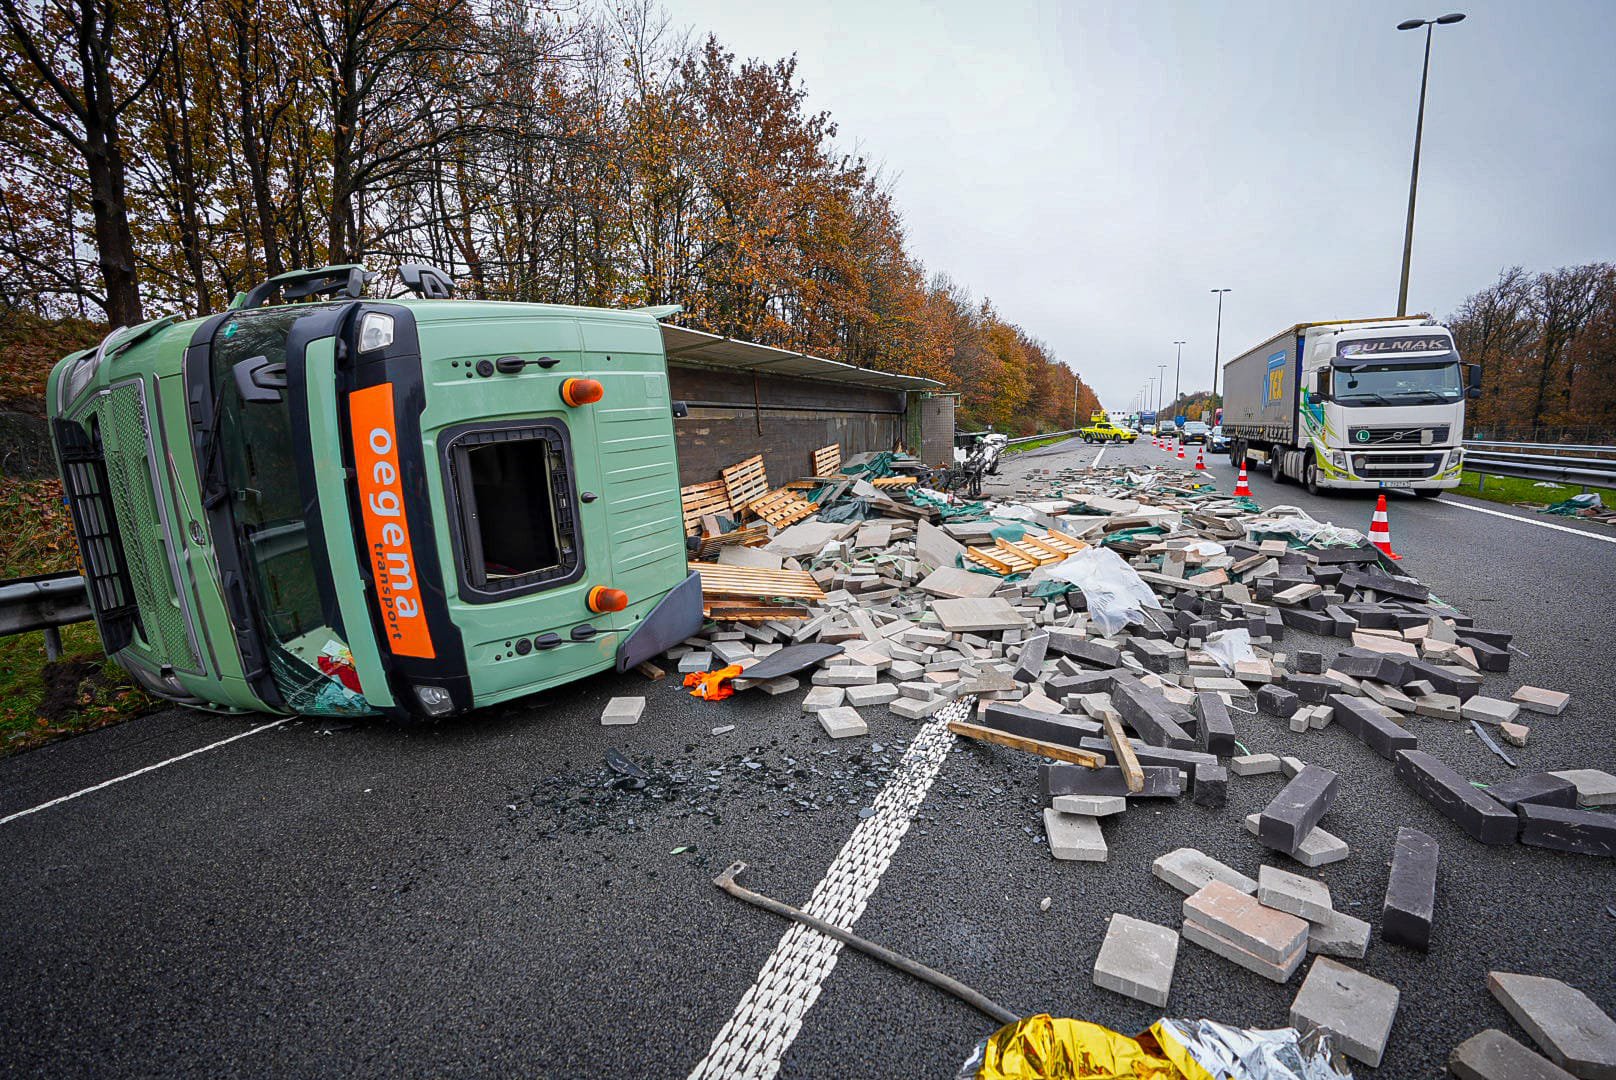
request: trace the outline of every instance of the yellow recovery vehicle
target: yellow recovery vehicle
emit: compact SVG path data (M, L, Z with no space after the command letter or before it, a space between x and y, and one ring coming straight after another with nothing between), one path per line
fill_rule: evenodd
M1080 429L1080 433L1086 443L1105 442L1131 443L1138 438L1137 432L1118 426L1103 413L1094 413L1088 426Z

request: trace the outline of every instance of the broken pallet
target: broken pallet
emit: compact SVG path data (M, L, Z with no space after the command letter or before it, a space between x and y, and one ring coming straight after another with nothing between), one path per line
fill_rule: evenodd
M1050 528L1044 536L1036 536L1029 532L1021 540L1012 542L998 537L993 548L969 547L964 555L967 560L1005 575L1028 573L1040 565L1059 562L1089 546L1085 542Z
M770 538L767 524L760 522L749 525L741 526L728 533L703 535L695 553L700 556L706 556L723 547L737 545L751 547L766 544Z
M768 494L769 488L762 455L757 455L722 470L722 478L731 507L745 508L758 499Z
M839 474L842 463L842 452L840 444L836 443L814 450L811 455L811 472L813 476L818 477L834 476Z
M709 514L722 514L728 517L734 515L724 482L720 480L681 487L681 499L684 529L687 535L697 531L702 517Z
M818 508L818 504L806 500L789 488L780 488L748 504L747 509L775 529L782 529L813 514Z

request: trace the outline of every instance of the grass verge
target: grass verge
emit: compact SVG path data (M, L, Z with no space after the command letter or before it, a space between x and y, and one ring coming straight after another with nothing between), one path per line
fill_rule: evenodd
M1053 435L1021 444L1007 447L1001 456L1009 456L1023 452L1036 449L1073 439L1081 436L1063 435Z
M1544 506L1563 501L1582 492L1580 485L1552 484L1520 478L1485 475L1485 487L1481 486L1482 475L1465 469L1460 485L1452 490L1456 493L1483 500L1507 504ZM1598 493L1606 507L1616 507L1616 490L1591 486L1587 491Z
M43 634L36 632L0 638L0 757L124 720L157 707L161 704L134 685L123 671L105 657L95 625L84 623L62 628L63 657L47 663ZM7 539L0 547L0 580L77 569L77 550L57 479L24 480L0 475L0 535Z

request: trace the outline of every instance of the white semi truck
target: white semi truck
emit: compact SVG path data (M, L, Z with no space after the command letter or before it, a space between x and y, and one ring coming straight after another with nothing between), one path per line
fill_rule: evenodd
M1323 489L1373 490L1402 488L1428 497L1457 486L1461 478L1465 401L1480 394L1480 368L1461 363L1449 330L1425 316L1298 323L1225 364L1224 434L1230 439L1230 461L1266 461L1276 481L1296 480L1315 493Z

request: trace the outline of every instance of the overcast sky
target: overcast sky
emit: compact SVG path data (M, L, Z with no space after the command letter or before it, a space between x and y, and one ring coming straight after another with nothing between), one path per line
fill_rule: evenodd
M1215 286L1230 286L1222 320L1225 361L1294 322L1394 314L1424 31L1397 32L1397 22L1463 10L1466 22L1435 28L1409 308L1444 316L1510 264L1534 269L1616 258L1616 2L1455 1L1216 3L822 0L812 2L665 0L674 25L712 32L741 57L777 58L796 52L811 107L834 115L844 147L861 149L890 174L914 255L992 302L1082 374L1110 408L1129 408L1159 362L1173 391L1174 339L1184 339L1184 390L1209 387L1214 347Z

